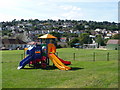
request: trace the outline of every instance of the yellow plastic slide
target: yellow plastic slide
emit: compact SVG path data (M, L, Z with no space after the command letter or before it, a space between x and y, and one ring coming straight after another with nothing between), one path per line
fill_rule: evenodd
M66 66L56 57L57 56L53 54L49 54L49 57L51 60L55 65L55 66L61 70L70 70L71 68L67 66Z

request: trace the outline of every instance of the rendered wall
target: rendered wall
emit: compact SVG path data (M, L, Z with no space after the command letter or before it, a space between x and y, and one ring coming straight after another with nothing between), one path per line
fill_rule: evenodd
M117 44L108 44L107 47L108 50L118 50L118 46L120 45Z

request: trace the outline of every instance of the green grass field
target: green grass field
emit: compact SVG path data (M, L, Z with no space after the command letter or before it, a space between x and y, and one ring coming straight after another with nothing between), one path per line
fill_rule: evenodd
M49 68L48 70L42 69L25 69L17 70L18 65L21 58L21 54L23 53L23 50L3 51L0 51L1 52L2 52L2 88L118 88L118 63L117 58L118 56L117 51L113 50L101 50L89 49L91 50L85 49L80 49L68 48L65 48L61 49L57 49L57 52L59 52L59 57L65 60L68 60L72 62L72 64L68 66L72 67L72 70L67 71L63 71L56 68ZM92 55L94 51L96 54L96 59L95 63L92 59ZM106 53L110 52L109 62L106 58ZM76 56L76 60L73 60L72 53L77 53ZM52 67L52 62L51 65Z

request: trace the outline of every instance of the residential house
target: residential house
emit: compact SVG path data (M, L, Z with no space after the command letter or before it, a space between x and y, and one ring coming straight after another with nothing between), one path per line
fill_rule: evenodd
M83 44L83 48L87 48L85 49L90 48L88 49L92 48L91 49L99 47L98 46L98 44L96 43L92 43L94 44Z
M109 41L108 39L107 45L107 49L110 50L120 50L120 40L114 39L110 39Z
M118 33L107 33L107 35L105 36L111 37L115 35L116 34Z
M2 44L0 48L1 49L6 49L13 50L18 48L19 49L24 49L25 45L26 47L26 42L23 41L18 39L2 39Z
M66 42L67 40L67 38L65 37L61 37L60 40L62 42Z

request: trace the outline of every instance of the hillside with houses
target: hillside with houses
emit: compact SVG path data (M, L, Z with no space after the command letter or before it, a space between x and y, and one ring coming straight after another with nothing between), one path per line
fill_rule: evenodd
M109 39L119 39L120 36L118 27L118 23L105 21L101 22L92 21L78 20L56 20L58 21L47 19L49 20L40 20L36 19L32 20L33 19L25 20L24 19L18 20L14 19L13 21L5 22L0 22L0 29L1 35L0 39L2 40L2 44L0 47L0 48L5 49L15 49L19 47L22 49L23 48L28 44L31 42L39 42L38 37L44 34L45 34L49 33L59 38L57 40L58 42L57 48L58 47L67 47L86 48L100 48L101 46L104 47L106 46ZM15 45L16 43L16 47Z

